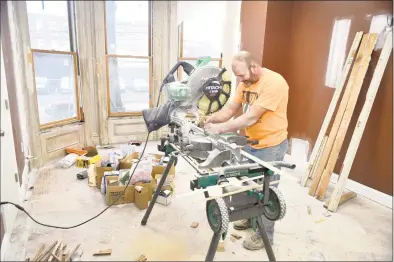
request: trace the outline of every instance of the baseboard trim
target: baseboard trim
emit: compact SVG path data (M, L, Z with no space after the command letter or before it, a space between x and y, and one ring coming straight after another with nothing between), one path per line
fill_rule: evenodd
M391 209L392 209L393 205L393 197L389 195L369 187L354 181L348 178L345 188L358 194L373 201L383 205ZM333 174L330 179L330 183L336 184L338 180L339 176L338 174L334 173Z

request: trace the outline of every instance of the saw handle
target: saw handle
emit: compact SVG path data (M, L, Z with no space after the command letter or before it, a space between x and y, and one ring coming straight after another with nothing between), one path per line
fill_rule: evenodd
M259 141L257 140L247 140L247 143L251 145L255 145L259 144Z
M275 167L280 168L282 167L291 169L295 169L297 165L293 164L283 161L271 161L273 162L268 162Z

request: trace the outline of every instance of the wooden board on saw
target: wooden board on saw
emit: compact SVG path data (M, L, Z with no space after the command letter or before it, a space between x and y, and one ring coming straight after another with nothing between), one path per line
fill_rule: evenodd
M327 207L329 211L335 212L340 204L345 186L348 177L360 143L361 139L363 133L377 93L392 50L392 31L387 33L384 45L367 92L365 101L360 114L344 159L338 181L336 184Z
M355 80L354 79L353 87L351 90L350 96L341 120L340 125L336 134L335 137L330 154L328 158L327 163L323 172L315 195L319 200L323 200L326 191L336 164L348 129L352 118L359 95L371 60L371 55L374 49L377 40L378 34L366 34L368 37L368 42L366 50L363 55L361 67L360 67Z
M352 69L340 104L335 118L332 126L325 146L323 149L320 161L318 162L315 170L313 174L312 173L313 180L309 190L309 194L313 196L317 189L325 167L328 160L339 129L348 103L351 96L354 85L358 77L360 69L361 69L365 61L370 59L370 55L372 51L370 41L372 38L373 47L376 40L376 36L371 38L371 34L364 34L361 43L359 50L356 57L355 62ZM360 78L362 75L360 73Z
M309 178L313 178L314 171L324 148L325 142L326 137L325 136L338 102L342 93L343 88L347 79L350 69L351 68L359 47L363 33L362 31L356 33L355 37L349 52L340 77L337 82L335 86L335 91L333 97L331 101L324 120L320 130L310 157L306 171L301 181L301 185L305 187Z

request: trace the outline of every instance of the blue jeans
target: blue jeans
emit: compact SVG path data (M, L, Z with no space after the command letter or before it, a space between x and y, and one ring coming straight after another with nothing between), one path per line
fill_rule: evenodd
M243 149L250 154L266 162L275 161L283 161L283 160L288 148L288 141L286 138L283 142L276 146L269 147L260 149L253 149L248 145ZM263 215L262 217L267 234L272 245L273 239L275 222L269 220ZM272 175L270 182L280 180L280 175ZM278 187L279 183L272 186ZM249 161L252 162L254 161Z

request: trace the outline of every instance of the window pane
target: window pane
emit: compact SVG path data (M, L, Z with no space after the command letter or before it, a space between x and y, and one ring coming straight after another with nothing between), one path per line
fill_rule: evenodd
M146 108L149 108L149 59L119 58L109 57L109 62L110 98L110 108L111 112L139 112Z
M149 1L106 1L107 46L108 50L107 49L108 54L122 54L144 56L148 56L149 32Z
M46 124L50 122L58 121L67 119L77 117L75 80L74 61L73 55L64 54L42 53L34 53L34 69L39 111L40 124Z
M70 51L70 40L67 1L26 1L27 6L29 29L31 48L36 49L56 50L65 51Z
M219 61L210 61L208 64L208 65L213 66L219 67ZM182 78L179 80L183 80L181 81L187 80L188 75L182 70ZM198 61L196 60L183 60L189 63L194 66L195 66L196 62Z

